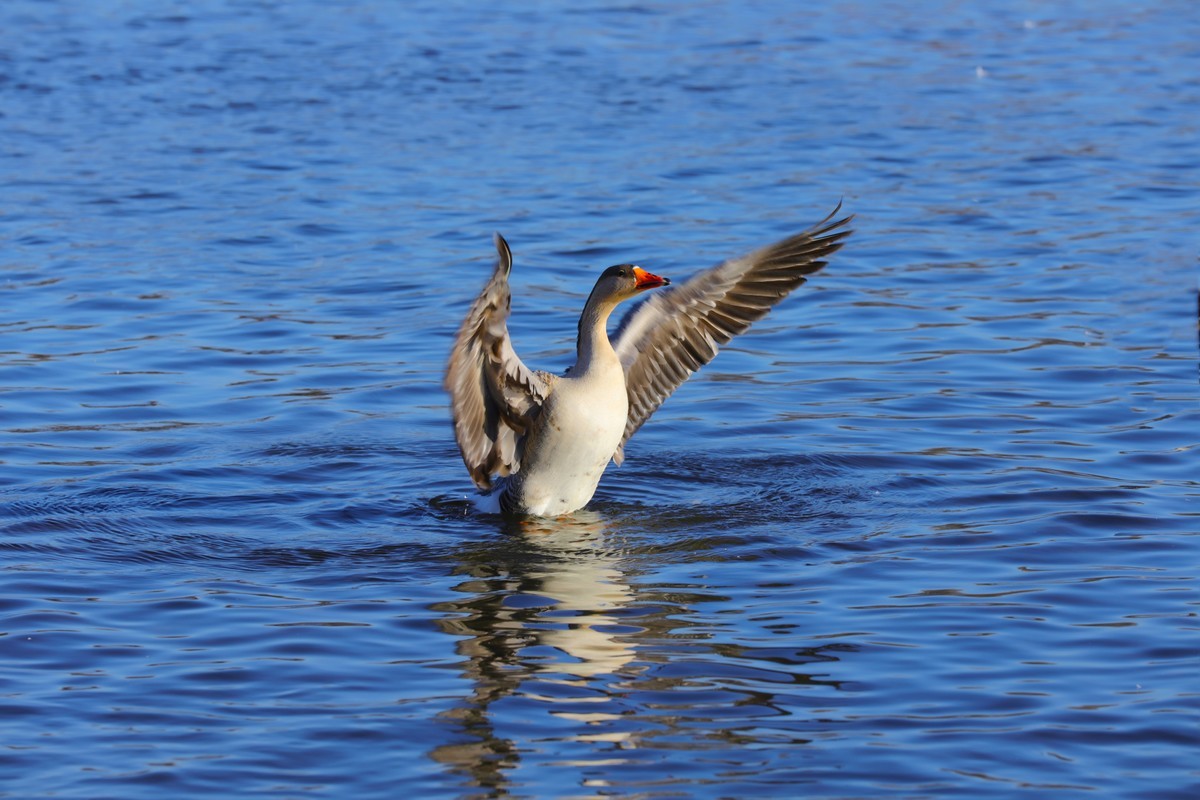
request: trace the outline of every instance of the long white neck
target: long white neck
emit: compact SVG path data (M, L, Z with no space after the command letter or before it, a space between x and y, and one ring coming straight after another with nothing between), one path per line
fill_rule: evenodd
M577 359L575 367L571 371L573 376L589 375L597 369L610 368L616 365L619 369L619 362L607 334L607 321L617 303L609 300L599 299L594 295L589 298L583 310L579 324L579 333L577 341Z

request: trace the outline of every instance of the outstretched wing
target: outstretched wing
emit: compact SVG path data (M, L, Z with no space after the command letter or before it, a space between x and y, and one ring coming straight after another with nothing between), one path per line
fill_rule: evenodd
M508 280L512 265L511 251L503 238L497 233L494 240L499 255L494 274L472 306L458 332L445 376L444 386L450 394L455 433L464 462L479 489L491 489L493 475L507 475L519 469L524 436L538 415L551 387L552 376L531 371L522 362L513 349L507 327L511 298Z
M629 402L629 414L623 438L613 459L620 465L626 442L682 382L716 355L720 345L739 335L815 272L826 266L823 259L841 248L850 230L843 228L852 216L834 220L841 208L840 202L831 214L811 229L740 258L732 259L652 295L625 315L614 337L614 347L624 368Z

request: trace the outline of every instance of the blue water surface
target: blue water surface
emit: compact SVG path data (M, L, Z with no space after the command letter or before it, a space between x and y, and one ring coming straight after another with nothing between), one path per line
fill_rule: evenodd
M8 0L0 13L0 798L452 797L1189 798L1200 796L1200 392L1197 385L1197 237L1200 215L1200 18L1192 4L877 2L625 3L81 2ZM830 265L686 384L638 434L587 510L562 520L510 521L479 512L449 428L441 374L459 320L491 270L493 230L515 249L513 340L530 366L558 370L571 364L577 312L601 267L629 261L676 279L808 227L843 200L856 232Z

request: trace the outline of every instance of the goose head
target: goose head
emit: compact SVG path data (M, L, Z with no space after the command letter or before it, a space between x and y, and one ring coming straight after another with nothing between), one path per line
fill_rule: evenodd
M609 267L601 273L589 299L589 306L594 302L614 306L618 303L650 289L669 285L669 279L658 276L632 264L622 264Z
M594 339L602 339L609 348L606 331L606 324L609 314L621 302L653 288L669 285L669 280L651 273L635 265L623 264L610 267L602 272L584 306L578 325L577 350L582 361L586 343Z

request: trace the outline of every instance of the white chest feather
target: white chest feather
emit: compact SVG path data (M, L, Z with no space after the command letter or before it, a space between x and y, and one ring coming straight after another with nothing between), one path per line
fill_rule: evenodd
M560 378L541 413L536 432L527 444L520 471L510 487L522 509L528 513L547 516L569 513L585 505L591 498L622 437L628 416L628 403L623 376L618 366L614 375L611 371L577 378Z

